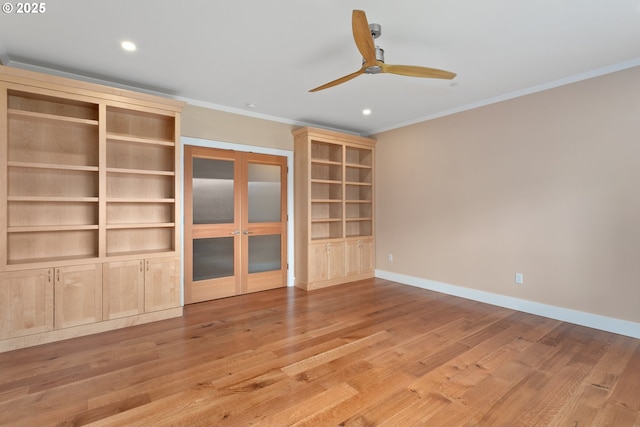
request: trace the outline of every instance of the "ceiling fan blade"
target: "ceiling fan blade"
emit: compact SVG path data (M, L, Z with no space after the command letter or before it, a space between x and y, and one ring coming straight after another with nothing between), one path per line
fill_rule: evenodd
M453 79L456 75L456 73L438 69L425 67L401 65L388 65L378 61L377 64L382 68L382 72L415 77L447 79Z
M361 10L353 10L352 21L352 29L355 42L358 49L365 60L365 66L375 65L376 61L376 54L375 47L365 12Z
M355 72L337 79L325 84L310 90L308 91L310 92L314 92L329 88L340 84L348 81L358 76L359 75L364 73L364 67L359 70Z

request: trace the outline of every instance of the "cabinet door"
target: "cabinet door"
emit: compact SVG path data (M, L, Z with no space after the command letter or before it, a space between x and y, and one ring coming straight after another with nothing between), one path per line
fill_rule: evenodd
M54 321L53 308L54 299L53 282L53 269L36 269L25 271L5 273L0 274L0 338L10 338L53 330Z
M372 239L364 239L360 242L362 242L361 250L360 269L360 273L364 273L373 272L375 260L374 259L374 244Z
M309 283L326 280L328 279L329 269L328 261L329 261L326 243L321 243L319 244L315 244L309 245L308 278Z
M308 282L310 283L343 277L345 273L345 252L343 243L321 243L309 245L309 273Z
M88 265L74 266L55 268L55 328L58 329L75 326L98 322L102 320L102 264L90 264Z
M179 307L180 303L180 287L178 270L179 268L177 258L158 258L156 259L150 259L145 261L145 312L155 311L172 308Z
M343 277L345 274L345 254L344 243L329 243L327 248L328 264L328 279L331 279Z
M347 241L345 245L345 275L348 276L363 274L373 271L373 242L370 238L365 240Z
M112 319L136 315L140 314L144 312L144 260L132 260L130 261L112 262L104 264L103 269L103 316L104 320Z
M361 263L362 243L360 240L354 241L352 240L345 243L345 276L350 276L360 274L361 268Z

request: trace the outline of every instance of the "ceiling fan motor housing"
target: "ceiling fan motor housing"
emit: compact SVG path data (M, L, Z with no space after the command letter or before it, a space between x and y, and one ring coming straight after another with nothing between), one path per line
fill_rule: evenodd
M376 23L370 23L369 26L370 33L374 40L378 38L382 33L381 25ZM377 74L382 72L382 68L378 65L373 65L365 68L364 72L368 74ZM384 62L384 50L376 45L375 48L376 57L376 61ZM362 64L364 65L367 61L363 58Z
M370 74L376 74L382 72L382 68L378 65L371 65L373 66L366 67L364 71L365 73ZM384 63L384 50L376 45L376 60ZM363 57L362 63L363 65L367 62L366 61Z

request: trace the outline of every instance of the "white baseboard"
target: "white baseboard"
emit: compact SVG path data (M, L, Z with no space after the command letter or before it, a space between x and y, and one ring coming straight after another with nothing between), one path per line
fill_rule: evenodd
M520 311L605 331L640 339L640 323L636 323L585 312L549 305L473 289L391 272L380 270L375 270L375 277L459 297Z

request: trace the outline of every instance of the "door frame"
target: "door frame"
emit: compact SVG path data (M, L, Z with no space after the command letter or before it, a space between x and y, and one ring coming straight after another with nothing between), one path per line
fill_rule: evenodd
M287 213L288 217L287 226L287 260L288 264L287 279L287 287L294 286L294 215L293 208L294 204L293 195L293 184L294 170L293 151L226 142L182 136L181 139L183 147L180 153L180 164L184 165L184 146L188 145L200 147L231 150L281 156L286 157L288 170L287 177ZM179 224L181 235L184 236L184 197L182 197L179 204L180 216L180 224ZM180 274L181 298L181 305L184 305L184 273ZM184 186L184 168L181 168L180 181L181 194L183 194ZM184 254L184 239L180 240L180 252ZM185 272L184 263L184 256L181 256L181 272Z

